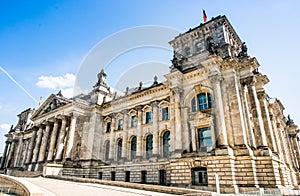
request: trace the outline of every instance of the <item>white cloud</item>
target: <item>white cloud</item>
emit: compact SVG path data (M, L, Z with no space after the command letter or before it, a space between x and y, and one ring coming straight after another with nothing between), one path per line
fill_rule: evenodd
M40 76L38 79L38 83L37 81L36 85L41 88L45 88L53 90L62 90L62 92L63 96L68 97L72 97L73 95L73 90L76 79L76 76L72 74L68 73L63 76Z
M0 130L7 131L5 132L9 131L11 126L9 124L5 123L1 124L0 125Z
M50 90L55 90L59 88L64 88L73 87L75 83L76 77L75 75L67 73L63 76L40 76L37 83L36 83L38 87L52 89Z

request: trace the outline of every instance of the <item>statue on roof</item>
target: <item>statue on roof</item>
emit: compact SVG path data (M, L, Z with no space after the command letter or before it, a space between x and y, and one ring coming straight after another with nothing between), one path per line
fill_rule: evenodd
M238 55L238 57L248 57L247 50L248 52L248 49L244 41L241 46L241 51Z
M97 78L98 76L98 79L97 83L93 86L95 87L99 86L103 86L106 87L107 86L106 82L106 78L107 76L103 69L100 69L102 70L98 73Z
M177 52L174 52L173 57L173 59L171 61L174 67L175 68L179 70L180 71L182 71L182 65L184 60L186 60L186 57L185 57Z

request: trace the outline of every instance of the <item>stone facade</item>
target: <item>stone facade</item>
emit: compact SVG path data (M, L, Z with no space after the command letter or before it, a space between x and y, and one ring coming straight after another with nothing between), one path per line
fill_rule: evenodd
M225 16L219 16L178 36L170 42L174 50L174 55L169 73L165 75L166 80L160 84L155 79L151 86L143 87L142 82L138 88L126 89L125 95L118 95L112 91L106 83L106 75L103 70L98 75L98 80L93 89L88 95L79 95L69 99L63 97L61 93L53 94L37 109L28 109L20 114L18 124L6 135L7 140L1 165L1 169L12 170L44 171L44 175L61 175L122 181L146 183L214 190L216 185L216 174L218 175L221 192L235 193L266 188L298 188L299 180L299 164L300 158L298 129L291 119L283 115L284 107L278 99L270 99L263 86L270 80L258 71L260 65L256 59L248 56L246 46L240 39Z

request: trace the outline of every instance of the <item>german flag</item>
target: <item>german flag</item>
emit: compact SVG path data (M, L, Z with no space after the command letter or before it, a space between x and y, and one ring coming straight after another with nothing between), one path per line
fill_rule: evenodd
M205 10L203 8L203 22L204 24L207 20L207 16Z

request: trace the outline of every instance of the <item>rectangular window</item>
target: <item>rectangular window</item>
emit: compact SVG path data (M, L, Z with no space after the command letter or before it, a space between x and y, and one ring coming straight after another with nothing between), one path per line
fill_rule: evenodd
M125 182L130 182L130 171L125 171Z
M123 119L119 119L118 122L118 130L123 130Z
M194 168L196 169L192 169L192 184L195 185L199 185L206 186L208 185L208 181L207 170L206 168Z
M166 170L159 170L159 184L162 185L166 185Z
M168 120L169 118L168 107L164 108L162 108L162 120Z
M137 123L137 116L135 115L131 117L131 127L136 127Z
M99 172L98 175L98 177L101 181L103 177L103 172Z
M152 121L152 113L150 112L146 112L146 124L150 124Z
M111 128L111 122L107 122L106 125L106 133L109 133Z
M111 181L115 181L115 175L116 175L115 171L112 171L111 174Z
M200 152L208 152L212 150L212 143L211 132L209 128L202 128L198 129L198 134L199 146Z
M147 171L143 170L142 172L141 170L141 183L146 183L147 178L146 180Z

